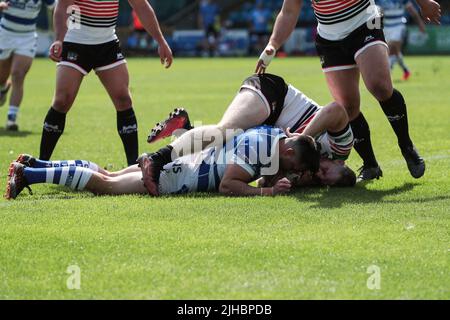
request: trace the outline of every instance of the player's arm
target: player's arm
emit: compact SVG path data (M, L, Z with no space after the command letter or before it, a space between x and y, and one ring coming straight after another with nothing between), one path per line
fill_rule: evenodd
M265 72L266 69L269 65L276 53L287 40L290 35L291 35L297 24L303 2L303 0L284 0L282 8L276 19L273 31L268 46L266 47L261 55L257 65L256 73L260 74Z
M159 45L159 49L158 49L162 64L167 68L171 67L173 60L173 55L171 49L167 43L163 35L158 21L155 13L153 9L147 0L129 0L130 4L135 11L142 23L145 29L155 40Z
M406 5L406 9L412 18L417 24L418 25L420 30L422 33L426 33L426 28L425 24L416 8L414 6L412 2L408 2Z
M223 178L219 187L219 193L230 196L275 196L273 195L288 193L291 187L289 180L285 179L279 180L276 185L270 188L262 188L250 186L249 183L253 181L254 179L248 172L239 165L235 164L228 165Z
M49 25L49 31L54 30L53 25L54 25L52 16L53 18L54 11L56 4L56 0L47 0L43 1L45 2L47 9L47 17Z
M53 18L53 24L55 35L55 39L54 43L50 46L49 56L53 61L58 62L61 60L62 49L62 45L65 35L67 32L67 24L69 16L71 11L69 7L74 4L74 0L58 0L54 11Z
M424 19L428 22L439 24L440 24L441 13L441 9L440 4L433 0L416 0L421 9L421 12Z

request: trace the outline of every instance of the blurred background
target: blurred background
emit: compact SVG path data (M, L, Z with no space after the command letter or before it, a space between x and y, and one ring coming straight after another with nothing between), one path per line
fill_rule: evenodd
M199 57L226 57L256 55L260 53L268 41L276 16L282 6L283 0L255 0L251 1L233 0L149 0L156 12L164 33L176 56ZM408 31L405 37L405 52L409 54L450 54L450 0L440 0L443 13L441 26L428 25L426 34L421 33L415 24L408 18ZM143 56L156 55L157 46L151 37L147 35L127 1L121 0L120 5L120 13L117 32L121 40L123 49L128 56ZM279 54L284 55L315 55L314 39L316 32L316 22L310 1L306 0L304 4L297 28ZM49 26L50 17L44 8L40 15L38 24L39 30L39 55L45 56L53 38Z

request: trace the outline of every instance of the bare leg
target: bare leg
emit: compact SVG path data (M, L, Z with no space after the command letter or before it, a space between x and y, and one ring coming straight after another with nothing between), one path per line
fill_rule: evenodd
M322 108L315 117L308 125L302 134L309 135L315 137L326 131L333 132L339 132L343 130L349 124L348 116L345 109L338 104L334 102Z
M9 58L4 60L0 60L0 87L1 87L5 86L9 77L11 72L12 58L12 57Z
M236 134L234 130L246 130L252 127L263 124L269 115L268 110L263 101L256 92L247 89L244 89L236 96L226 111L221 121L216 125L211 125L199 127L189 131L181 136L171 144L176 155L180 156L200 151L207 147L221 146Z
M127 67L125 63L108 70L98 71L97 74L103 85L107 91L117 111L117 129L123 144L126 155L128 165L135 164L138 157L138 129L137 120L132 105L132 100L129 88L129 75Z
M33 59L29 57L18 55L14 55L13 57L11 71L12 88L10 100L10 105L12 106L19 107L22 101L23 97L23 93L24 81L26 76L32 65Z
M68 66L61 65L57 67L56 84L56 88L52 106L49 110L44 121L43 131L41 141L39 158L43 160L49 160L51 157L58 141L64 131L67 112L70 110L77 95L84 75L78 70Z
M149 194L143 183L142 178L142 173L139 171L125 174L117 177L110 177L103 175L99 173L94 173L89 181L86 186L87 190L97 195L118 195L141 194Z
M356 58L356 61L359 67L362 77L367 88L378 101L385 101L392 96L393 90L392 82L390 73L388 49L383 45L375 45L367 49Z
M355 149L364 161L364 166L368 168L378 168L378 164L372 147L369 126L366 120L360 111L359 70L357 68L353 69L329 72L325 74L326 76L329 88L336 102L340 105L344 106L347 112L350 121L354 136L356 142L354 146ZM370 179L372 175L367 175L368 179Z
M99 171L98 172L106 176L111 177L117 177L131 173L140 172L141 172L141 169L137 166L139 165L133 165L122 170L114 172L110 172L99 167Z

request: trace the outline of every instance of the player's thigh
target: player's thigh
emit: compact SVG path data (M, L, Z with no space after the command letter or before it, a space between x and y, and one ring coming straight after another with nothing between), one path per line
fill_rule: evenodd
M228 129L240 129L244 130L263 124L270 114L268 107L259 94L252 90L248 89L242 89L236 96L226 111L221 120L218 126Z
M33 62L33 58L32 57L16 54L14 54L12 59L11 74L11 75L13 82L17 80L18 81L23 81L26 75L29 71L31 67Z
M392 55L399 55L401 52L402 42L400 41L390 41L388 44L389 50L389 54Z
M69 111L77 95L82 81L84 76L81 72L76 69L69 66L59 65L57 69L55 94L53 104L53 108L60 112L65 113Z
M129 89L129 74L128 69L126 63L123 63L111 69L97 71L97 75L111 98L115 107L119 111L128 110L132 105L132 101L131 96Z
M128 173L118 177L112 178L113 180L118 186L116 190L118 194L149 194L143 182L142 177L142 173L139 169L139 171Z
M0 59L0 85L6 83L10 75L11 71L12 60L12 56L10 56L3 59Z
M393 89L390 70L388 47L384 44L377 44L367 48L356 57L356 61L360 70L364 82L367 88L377 100L382 101L389 99L392 95Z
M349 69L330 71L324 73L328 84L329 89L333 97L337 103L345 108L349 117L350 121L354 119L359 115L360 109L359 73L358 68Z

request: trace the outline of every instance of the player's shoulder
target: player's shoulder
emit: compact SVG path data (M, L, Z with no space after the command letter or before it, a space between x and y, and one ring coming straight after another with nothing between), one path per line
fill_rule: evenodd
M259 140L281 138L286 137L286 135L284 131L280 128L266 125L262 125L262 126L255 127L248 130L244 133L244 136L255 139Z

